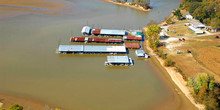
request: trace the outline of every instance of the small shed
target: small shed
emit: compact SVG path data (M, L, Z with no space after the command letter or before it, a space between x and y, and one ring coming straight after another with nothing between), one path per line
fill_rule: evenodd
M194 17L189 13L187 13L183 16L187 19L194 19Z

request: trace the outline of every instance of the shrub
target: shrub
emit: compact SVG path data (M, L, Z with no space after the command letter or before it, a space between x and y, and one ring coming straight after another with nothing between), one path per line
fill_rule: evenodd
M164 62L164 65L169 67L170 66L174 66L175 65L175 61L174 63L171 58L167 58Z
M14 105L10 108L7 110L23 110L23 107L17 104L15 105Z
M158 50L160 51L156 54L163 59L166 59L167 58L166 54L164 54L163 50Z

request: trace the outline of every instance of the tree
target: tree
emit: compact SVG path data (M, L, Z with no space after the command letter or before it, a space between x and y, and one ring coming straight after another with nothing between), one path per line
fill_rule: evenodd
M15 105L8 109L9 110L23 110L23 107L19 105L15 104L17 105Z
M148 25L147 35L150 36L151 36L156 33L157 34L161 33L159 32L161 31L159 26L155 25L150 25L149 27Z
M183 16L180 10L181 9L176 9L173 13L175 17L176 15L179 20L182 19Z
M188 86L192 87L194 96L196 100L204 104L205 104L206 109L209 110L218 110L220 109L219 105L220 101L220 90L218 86L216 86L214 79L214 77L207 74L198 74L195 78L193 77L189 78L187 84Z
M189 7L189 11L191 15L200 5L199 3L195 2L196 3L192 3Z
M220 18L216 17L212 19L211 22L211 26L214 30L215 29L219 30L220 28Z

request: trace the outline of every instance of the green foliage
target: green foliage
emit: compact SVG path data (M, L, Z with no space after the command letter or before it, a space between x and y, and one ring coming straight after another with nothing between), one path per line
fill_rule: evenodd
M164 65L169 67L170 66L174 66L175 65L175 61L174 63L171 58L167 58L164 62Z
M17 104L15 105L14 105L7 110L23 110L23 107Z
M166 23L169 24L174 24L175 22L170 18L165 18Z
M158 48L160 44L159 35L158 35L160 32L161 31L159 26L155 25L150 25L149 24L148 29L146 33L148 37L148 41L149 45L153 50L155 52L159 51L158 50Z
M181 4L180 3L179 8L182 8L183 6L183 4Z
M138 4L144 8L146 9L150 8L149 3L145 0L136 0L136 4Z
M182 19L183 16L180 10L181 9L177 9L173 12L174 16L175 16L179 19L178 20Z
M147 34L148 36L152 36L154 34L159 34L161 31L159 26L155 25L152 25L148 26Z
M189 9L189 13L191 14L201 5L197 2L190 4Z
M219 87L215 84L214 77L207 74L198 74L195 78L191 77L192 78L188 78L188 80L187 85L193 89L193 93L196 100L201 103L205 104L207 110L216 110L220 109L219 105L220 101L220 91Z
M216 18L218 17L214 18L211 20L211 25L213 29L220 29L220 18Z
M166 59L167 57L166 53L165 55L163 51L164 50L159 50L157 54L157 55L163 59Z
M220 2L217 0L185 0L184 4L184 8L188 10L193 17L199 20L203 23L208 24L206 25L211 25L212 28L215 29L219 30L220 28Z

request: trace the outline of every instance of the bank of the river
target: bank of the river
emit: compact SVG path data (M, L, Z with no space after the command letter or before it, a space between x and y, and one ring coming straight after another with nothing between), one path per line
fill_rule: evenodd
M148 12L152 10L152 8L148 9L146 9L138 5L130 5L132 4L125 2L127 3L120 3L115 1L109 0L101 0L101 1L114 4L122 6L128 7L142 11Z
M16 104L21 105L24 109L25 110L31 109L32 110L45 110L46 108L50 109L51 108L55 108L53 107L48 105L43 103L44 102L33 100L33 99L21 97L9 95L8 94L4 94L0 93L0 109L3 108L3 109L7 109Z
M25 15L31 13L44 14L55 15L59 14L63 12L67 13L68 11L63 9L67 8L65 7L69 7L72 5L68 2L63 0L57 0L53 1L49 0L16 0L10 1L12 0L1 0L0 3L0 19L2 18L6 18L21 15Z
M0 22L2 29L0 30L2 38L0 43L2 52L8 54L0 54L0 57L2 65L0 71L0 78L1 84L0 88L3 93L9 93L12 95L26 98L31 100L34 99L60 107L65 110L82 109L88 109L95 110L99 109L112 110L127 110L150 109L161 106L157 109L168 110L195 109L193 105L185 97L179 97L179 94L169 85L175 85L163 81L159 75L164 72L156 72L153 64L152 66L148 61L137 60L134 51L130 51L130 55L135 61L135 65L129 68L125 69L118 68L114 69L105 68L103 64L107 57L97 56L59 56L54 53L58 41L68 41L72 30L75 35L80 32L81 28L85 23L87 19L83 18L90 18L90 23L99 24L103 24L103 27L112 28L116 25L117 29L121 29L123 25L129 26L134 25L140 25L149 21L154 17L157 21L161 21L160 17L168 15L163 11L167 9L159 6L158 10L165 13L160 14L154 10L147 14L143 12L124 7L117 8L113 7L106 7L110 4L100 2L97 0L92 1L90 0L73 1L77 4L74 10L79 10L79 12L72 16L64 16L63 18L58 16L39 16L33 15L21 16ZM172 5L167 6L167 1L172 4L175 0L160 1L169 9ZM131 15L132 17L123 22L125 17L130 17ZM35 24L32 22L36 20L39 21ZM112 22L107 22L105 21L111 19ZM41 107L46 107L43 103ZM121 10L120 9L127 9L127 11ZM92 63L96 61L96 65ZM14 50L13 53L9 50ZM96 19L92 17L97 16ZM31 54L26 54L27 52Z
M158 60L159 64L158 66L162 66L167 72L171 78L172 80L179 88L185 95L190 101L193 104L199 109L202 110L204 109L204 105L197 103L195 101L191 94L189 87L187 87L187 83L183 78L183 77L180 73L176 71L174 67L167 67L163 65L164 61L163 59L158 56L151 56L155 58L154 60ZM147 43L147 40L145 40L143 45L144 45L145 52L146 50L148 53L148 54L152 55L157 53L154 53L152 49L151 49ZM147 28L145 27L143 29L145 33L147 30Z

